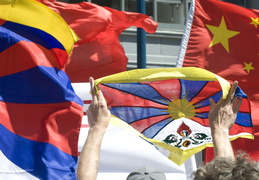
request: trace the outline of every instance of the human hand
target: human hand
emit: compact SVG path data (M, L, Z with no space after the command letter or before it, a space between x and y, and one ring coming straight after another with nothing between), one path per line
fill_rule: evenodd
M222 97L216 104L212 99L208 99L210 100L210 106L209 119L211 130L213 131L220 128L222 130L228 130L231 128L235 121L237 114L242 102L242 98L240 97L234 97L235 92L237 87L238 82L236 80L232 85L232 86L226 99L222 99Z
M108 109L106 101L101 91L99 90L97 94L94 85L94 79L91 77L89 78L91 91L92 97L92 101L87 111L88 121L88 122L91 128L95 126L103 128L107 128L108 125L110 120L111 115L109 109Z

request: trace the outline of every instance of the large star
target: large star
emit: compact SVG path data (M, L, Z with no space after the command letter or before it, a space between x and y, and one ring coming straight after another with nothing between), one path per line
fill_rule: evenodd
M229 44L228 39L234 36L235 36L240 33L240 32L229 30L227 29L224 17L223 15L219 26L215 26L207 25L206 23L206 26L210 31L213 35L212 41L210 43L209 47L211 47L216 44L221 43L222 45L226 50L229 54Z
M244 63L245 67L243 69L247 71L247 73L250 73L250 70L254 70L254 67L252 67L252 62L249 63L249 64L245 62Z
M249 24L253 24L257 29L257 25L259 25L258 18L255 18L255 19L251 17L251 23Z

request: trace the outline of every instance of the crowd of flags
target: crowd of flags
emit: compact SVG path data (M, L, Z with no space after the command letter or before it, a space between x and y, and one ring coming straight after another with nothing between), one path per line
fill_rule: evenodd
M244 98L235 125L231 131L232 139L239 137L247 137L232 141L234 149L242 149L248 152L257 161L259 157L259 149L254 144L258 143L259 114L256 110L259 106L257 73L258 45L257 33L259 26L258 10L248 9L228 3L216 0L193 0L190 11L177 62L178 67L187 67L185 78L165 77L169 73L167 69L159 69L160 73L154 70L139 70L131 74L126 71L127 65L127 58L118 36L126 29L131 26L139 27L150 33L155 33L158 24L148 16L138 13L120 11L86 2L71 4L49 0L20 0L7 2L0 5L0 133L0 160L7 162L5 166L0 166L0 177L4 179L11 179L19 174L20 179L76 179L76 170L78 155L78 139L84 113L83 105L91 101L83 102L74 91L71 82L87 82L89 77L100 78L97 82L99 88L103 90L108 103L112 106L111 112L116 117L131 125L140 135L144 139L155 145L157 149L162 148L168 158L179 164L184 163L190 156L207 147L206 143L211 144L208 127L208 97L219 99L221 95L225 96L227 87L235 80L239 81L239 88L236 94ZM209 74L204 73L205 79L195 79L200 73L189 75L195 70L205 69L226 79L228 85L224 86L215 80L211 81ZM183 152L192 146L192 141L197 145L199 138L205 138L198 151L193 151L189 154ZM175 106L179 107L185 103L194 109L189 113L175 113ZM212 148L206 148L205 160L209 162L213 157ZM202 133L194 130L199 125L206 127ZM107 82L104 76L115 74L113 78L107 77ZM169 127L175 131L171 134L166 127ZM255 140L246 139L251 138L254 133ZM193 89L192 93L185 89ZM183 151L179 152L180 146ZM166 86L168 91L164 90Z

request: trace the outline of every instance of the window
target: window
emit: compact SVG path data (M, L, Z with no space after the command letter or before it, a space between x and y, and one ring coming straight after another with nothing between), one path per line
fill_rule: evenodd
M257 0L223 0L226 2L232 3L240 6L248 8L259 9L258 7L259 3Z
M188 9L192 0L145 0L146 6L146 14L152 18L160 24L158 29L163 30L183 30L186 20L188 13ZM85 1L94 3L103 6L111 7L111 8L124 11L135 12L137 11L137 2L140 0L85 0ZM259 2L254 0L223 0L223 1L239 5L244 7L249 8L259 9ZM82 0L59 0L61 1L71 3L75 3L82 2Z
M146 6L146 14L151 17L156 21L159 22L159 28L170 29L174 29L178 27L179 29L183 29L183 27L185 23L189 5L191 0L145 0ZM91 2L97 4L101 6L107 6L112 8L115 9L124 11L135 12L137 11L137 1L139 0L86 0L84 1ZM80 0L67 0L69 3L76 3L80 2ZM66 0L62 0L65 2Z

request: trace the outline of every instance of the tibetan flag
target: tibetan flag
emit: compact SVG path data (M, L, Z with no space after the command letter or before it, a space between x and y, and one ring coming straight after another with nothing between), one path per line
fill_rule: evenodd
M81 99L75 94L68 77L64 71L62 70L77 38L75 34L61 17L56 13L40 3L33 0L22 0L16 1L8 0L0 4L0 70L0 159L1 163L0 168L0 179L48 179L53 180L76 179L75 171L77 163L78 153L78 145L77 145L83 110L83 104Z
M210 71L220 76L229 81L238 80L239 85L248 96L251 103L252 118L255 131L255 140L239 139L232 143L235 149L241 149L249 153L254 160L259 160L259 147L254 144L259 144L259 86L258 71L259 65L258 61L259 57L259 52L258 48L259 44L259 10L249 9L232 4L216 0L193 0L191 6L188 20L177 63L178 67L199 67ZM213 153L205 153L209 156L213 156Z
M196 162L194 156L193 156L181 166L179 166L167 158L162 154L152 145L137 135L126 129L122 128L111 122L108 127L105 133L102 143L100 155L100 161L98 175L97 180L126 180L129 173L138 168L146 165L160 170L165 173L166 179L174 179L178 180L189 179L191 178L193 173L196 169ZM84 104L84 108L87 109L91 103L92 97L90 93L90 83L71 83L77 95L83 100ZM82 121L80 132L78 145L79 147L79 152L82 149L88 134L89 128L88 120L86 115L84 115Z
M113 116L113 121L117 121L118 125L126 127L122 124L129 124L139 136L151 143L167 157L179 165L183 163L194 154L208 146L212 146L212 140L208 118L208 114L210 107L209 98L212 98L216 103L221 97L226 98L230 87L230 83L222 78L208 71L199 68L188 67L184 68L158 69L142 69L123 72L98 79L95 82L97 86L103 93L109 106L111 106L111 112ZM249 138L253 138L253 132L249 102L242 90L238 87L235 95L243 97L242 104L235 123L230 131L230 141L240 137Z
M93 3L83 2L76 4L70 4L53 0L36 0L48 6L62 16L62 17L76 33L81 40L76 43L65 70L72 82L88 82L89 77L100 78L108 75L125 71L127 67L128 58L126 57L124 49L120 42L119 37L123 31L131 26L142 28L149 33L154 33L158 25L159 24L146 15L138 13L121 11L106 7L99 6Z

